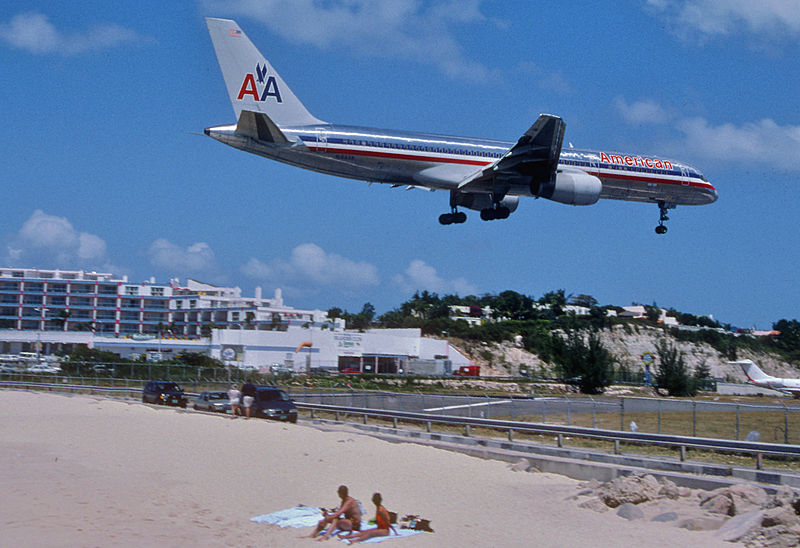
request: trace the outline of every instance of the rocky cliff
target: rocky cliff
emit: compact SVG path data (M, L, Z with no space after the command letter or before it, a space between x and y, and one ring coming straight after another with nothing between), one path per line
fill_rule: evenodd
M621 365L625 365L633 371L643 371L642 355L647 352L655 354L657 342L665 337L683 353L690 372L703 363L710 368L712 377L738 382L745 381L740 367L728 364L729 358L709 344L679 341L661 329L644 325L633 327L618 325L599 332L601 341ZM536 374L552 373L552 366L523 348L521 339L498 344L461 341L450 341L460 350L482 368L482 376L503 376L518 375L519 366L526 366ZM744 348L738 348L736 359L752 359L768 374L780 377L800 377L800 371L774 354L756 353Z

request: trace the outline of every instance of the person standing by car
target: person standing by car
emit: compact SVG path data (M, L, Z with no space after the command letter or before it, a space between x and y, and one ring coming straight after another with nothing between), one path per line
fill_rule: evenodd
M250 419L252 406L255 399L256 393L256 387L251 383L250 379L248 379L242 386L241 392L242 396L242 403L245 409L245 417Z
M234 386L236 385L230 384L228 392L228 397L230 401L230 406L232 415L234 418L238 415L241 415L240 406L241 392Z

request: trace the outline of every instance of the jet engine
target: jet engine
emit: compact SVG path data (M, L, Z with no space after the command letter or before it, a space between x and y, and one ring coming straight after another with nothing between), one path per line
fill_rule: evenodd
M581 171L558 171L554 182L535 183L531 185L533 195L569 205L592 205L598 201L602 188L602 182L596 177Z
M457 193L455 205L478 211L494 208L494 204L489 194L469 193ZM499 202L498 206L507 208L509 213L513 212L517 209L519 201L519 196L506 196Z

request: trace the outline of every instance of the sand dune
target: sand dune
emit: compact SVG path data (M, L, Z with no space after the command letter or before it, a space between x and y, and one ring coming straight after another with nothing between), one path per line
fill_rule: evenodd
M399 513L416 513L430 519L435 532L383 542L386 547L497 546L726 546L706 532L690 532L659 523L627 521L610 513L600 514L578 508L568 497L576 492L576 481L556 475L512 472L507 465L411 444L393 444L357 434L316 430L313 426L238 419L89 397L9 391L0 391L0 481L4 491L0 508L4 546L313 546L313 540L297 538L310 530L288 530L248 521L250 517L300 505L334 506L337 486L343 482L371 513L370 494L380 490L386 507Z

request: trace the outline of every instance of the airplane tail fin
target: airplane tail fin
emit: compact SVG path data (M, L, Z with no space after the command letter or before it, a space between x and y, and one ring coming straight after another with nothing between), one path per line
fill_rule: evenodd
M751 360L743 360L739 361L728 362L731 364L741 365L740 366L750 382L755 382L771 378L766 374Z
M237 120L243 110L263 113L278 126L323 124L326 123L312 116L275 70L244 33L235 21L226 19L206 18L209 32Z

